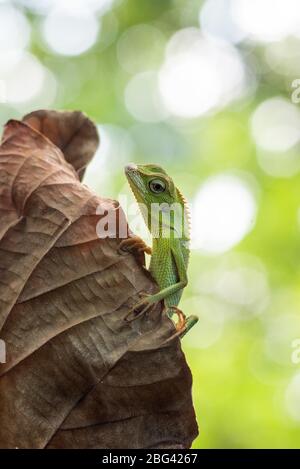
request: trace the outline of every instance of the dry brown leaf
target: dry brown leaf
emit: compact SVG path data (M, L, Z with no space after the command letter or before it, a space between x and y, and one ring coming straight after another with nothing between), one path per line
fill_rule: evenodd
M154 292L157 287L144 268L142 259L131 254L121 255L117 251L119 240L111 238L99 239L96 234L96 226L100 218L96 211L98 206L117 215L125 216L116 201L100 198L79 182L84 170L99 144L95 125L80 112L37 111L26 116L23 122L11 121L6 126L0 151L0 338L6 342L7 362L0 365L0 447L43 448L110 448L189 447L197 434L197 426L191 398L191 375L177 338L162 347L162 342L174 333L174 325L161 311L160 304L153 313L130 323L123 319L141 291Z

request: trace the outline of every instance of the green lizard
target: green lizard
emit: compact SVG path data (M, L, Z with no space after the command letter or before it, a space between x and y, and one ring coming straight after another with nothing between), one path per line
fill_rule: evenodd
M143 294L143 298L133 307L129 314L135 314L141 315L159 301L164 300L164 310L170 318L175 312L179 318L176 327L178 335L184 335L198 320L197 315L186 318L178 306L183 290L187 284L187 271L189 256L189 214L187 202L166 172L159 165L137 165L132 163L125 166L125 173L134 195L140 207L142 214L153 239L152 244L152 249L145 244L143 240L136 236L121 241L120 250L128 250L135 249L143 251L151 255L149 270L161 290L157 293L152 295Z

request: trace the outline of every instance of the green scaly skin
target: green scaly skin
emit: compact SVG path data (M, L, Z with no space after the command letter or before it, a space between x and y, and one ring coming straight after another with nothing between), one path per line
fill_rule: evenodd
M165 310L170 318L177 310L184 316L177 308L184 288L187 284L187 270L189 258L189 229L188 208L186 200L165 171L159 165L136 165L132 163L125 167L125 173L136 200L140 205L141 211L148 228L153 238L152 253L149 270L161 290L157 293L145 296L131 311L141 310L142 314L155 303L164 300ZM180 329L180 335L183 336L198 320L198 316L191 316L185 319ZM153 204L163 204L165 215L160 214L153 209Z

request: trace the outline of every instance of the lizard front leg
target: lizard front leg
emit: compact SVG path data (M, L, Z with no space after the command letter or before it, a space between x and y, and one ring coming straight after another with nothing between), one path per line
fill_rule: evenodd
M144 294L144 296L129 312L126 318L128 321L131 316L131 320L135 319L139 317L147 311L155 304L165 299L171 295L184 288L187 284L187 280L186 269L184 261L183 256L180 249L176 249L176 243L175 246L171 248L171 254L174 258L178 276L179 277L179 281L167 287L152 295ZM173 306L176 307L176 305Z
M119 254L123 254L126 252L130 252L138 259L141 264L145 266L145 258L144 253L151 254L152 252L151 247L150 247L139 237L135 235L122 240L118 246L118 250Z

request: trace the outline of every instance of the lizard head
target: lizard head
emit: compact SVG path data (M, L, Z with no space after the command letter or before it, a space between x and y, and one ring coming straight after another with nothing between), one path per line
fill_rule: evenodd
M176 193L174 184L172 180L164 170L164 169L157 165L153 165L149 164L145 165L138 165L131 163L125 167L125 173L131 188L137 201L144 204L149 208L151 204L158 203L165 203L170 204L175 203Z
M143 214L149 228L149 217L150 212L153 216L152 208L154 204L160 204L162 211L168 211L168 207L179 204L182 210L180 210L181 215L188 217L186 230L189 228L189 214L186 200L181 193L176 187L172 179L161 166L152 164L138 165L134 163L130 163L125 168L125 173L128 180L129 184L138 203L143 205L147 209L148 217Z

